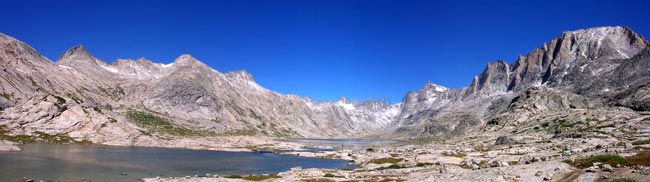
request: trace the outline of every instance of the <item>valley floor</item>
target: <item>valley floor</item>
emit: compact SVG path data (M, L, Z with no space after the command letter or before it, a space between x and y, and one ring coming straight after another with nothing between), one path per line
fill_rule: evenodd
M149 178L143 180L148 182L231 181L261 180L268 181L478 181L578 181L582 182L593 181L605 181L614 179L625 178L633 179L637 181L650 181L650 168L641 165L621 164L615 164L608 161L589 163L589 166L579 166L577 161L594 156L608 154L626 157L638 156L650 149L642 146L634 146L628 143L622 144L607 139L591 138L589 139L559 139L548 142L536 141L524 143L515 143L500 145L486 144L487 141L475 140L470 142L452 141L434 144L393 146L389 147L376 147L363 151L340 150L336 151L308 152L286 152L282 154L349 160L360 167L353 169L305 169L297 167L285 172L263 176L245 176L238 178L231 176L194 176L163 178ZM284 144L284 146L296 146L296 144ZM582 144L577 147L576 143ZM633 162L631 157L628 161ZM646 155L644 160L648 160Z
M347 160L359 167L355 169L309 169L297 167L281 173L258 176L231 176L198 174L194 176L155 178L142 179L148 182L233 181L254 180L277 181L577 181L581 182L602 181L611 181L615 179L630 179L636 181L650 181L650 113L625 112L606 110L571 110L566 112L552 113L548 112L541 116L520 122L512 122L480 127L464 135L448 139L442 138L424 138L396 146L373 146L363 150L305 151L291 151L303 148L302 144L290 142L276 138L253 136L229 136L190 138L154 139L144 138L128 142L101 143L107 145L182 148L202 150L239 151L267 150L287 155ZM0 150L16 150L16 146L13 142L1 141Z

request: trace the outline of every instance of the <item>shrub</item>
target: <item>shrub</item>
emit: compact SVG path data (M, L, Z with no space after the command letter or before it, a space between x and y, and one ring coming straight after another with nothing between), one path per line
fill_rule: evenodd
M392 164L400 162L404 159L398 158L377 158L379 159L374 159L369 162L372 163L379 164L390 163L394 163Z
M231 175L226 177L227 178L237 178L235 179L243 178L239 175Z
M329 177L330 178L335 177L335 175L330 173L325 174L323 177Z
M379 170L392 169L399 169L404 168L406 167L402 166L396 164L392 164L392 165L385 167L380 167L375 169L375 170Z
M433 165L433 163L425 162L423 163L418 163L417 162L416 167L421 167Z
M101 109L95 106L94 108L93 106L93 110L101 114L102 113Z
M650 144L650 140L640 140L632 142L632 145L639 145Z
M276 178L280 178L282 177L275 174L271 174L273 175L263 175L259 176L255 175L245 176L247 177L240 177L243 179L253 181L260 181L268 179Z
M54 96L57 100L57 104L62 104L66 103L66 100L63 98L59 96Z

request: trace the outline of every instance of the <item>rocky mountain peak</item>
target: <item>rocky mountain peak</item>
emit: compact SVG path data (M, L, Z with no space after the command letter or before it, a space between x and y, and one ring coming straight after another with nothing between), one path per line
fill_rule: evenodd
M59 56L58 60L70 59L71 60L79 60L89 58L93 58L92 54L89 53L86 48L82 45L77 45L72 47Z
M234 71L226 73L225 75L229 78L241 79L249 81L254 81L252 74L251 74L245 70L236 70L238 71Z
M204 68L209 70L213 70L209 66L203 63L191 55L189 54L184 54L175 59L174 63L168 64L172 67L177 68L189 68L193 69L200 68Z
M343 96L339 98L338 102L348 104L351 102L345 97Z
M443 92L447 90L449 88L443 87L445 86L438 85L432 82L433 81L428 81L422 89L422 90L426 90L438 92Z
M183 64L192 63L201 62L196 59L196 58L189 54L183 54L178 57L177 57L173 63L176 64Z

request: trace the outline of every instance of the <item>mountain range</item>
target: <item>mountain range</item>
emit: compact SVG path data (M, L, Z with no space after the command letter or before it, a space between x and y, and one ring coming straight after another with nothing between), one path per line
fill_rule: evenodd
M407 92L400 103L391 104L383 100L359 102L352 102L345 98L332 102L313 101L307 97L279 94L257 84L251 74L243 70L225 73L213 69L190 55L181 55L171 64L161 64L142 58L136 60L122 59L109 63L95 57L83 46L72 47L55 61L50 60L25 43L0 33L0 126L10 135L60 135L96 143L147 141L210 136L231 136L235 135L320 138L401 138L452 137L476 131L486 131L492 127L517 127L536 118L546 118L559 113L570 115L579 111L594 109L627 112L650 111L650 50L647 39L625 26L611 27L599 27L565 32L509 64L501 59L489 64L479 75L472 78L469 86L457 89L444 87L430 82L416 92Z

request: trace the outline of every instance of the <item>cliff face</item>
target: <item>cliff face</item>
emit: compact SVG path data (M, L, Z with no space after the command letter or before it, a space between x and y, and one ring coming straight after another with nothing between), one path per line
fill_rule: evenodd
M627 27L599 27L581 30L568 31L524 56L520 56L512 65L502 61L488 64L481 74L473 78L471 84L467 87L459 89L447 89L442 93L423 97L418 93L419 100L412 99L416 93L409 93L405 96L404 106L401 111L393 126L402 127L395 133L408 133L408 135L420 135L424 134L445 135L462 134L473 127L466 127L467 123L479 125L504 112L510 112L505 106L516 101L511 100L523 93L526 99L526 91L531 88L540 87L546 87L541 92L557 92L561 94L578 94L596 102L601 102L606 106L623 106L638 110L647 110L647 82L648 76L647 71L648 66L647 53L648 41ZM535 105L546 104L551 108L560 108L564 103L559 105L543 98L539 103L527 103ZM438 99L440 95L449 96L435 102L427 102L425 97ZM428 90L427 85L421 90Z

